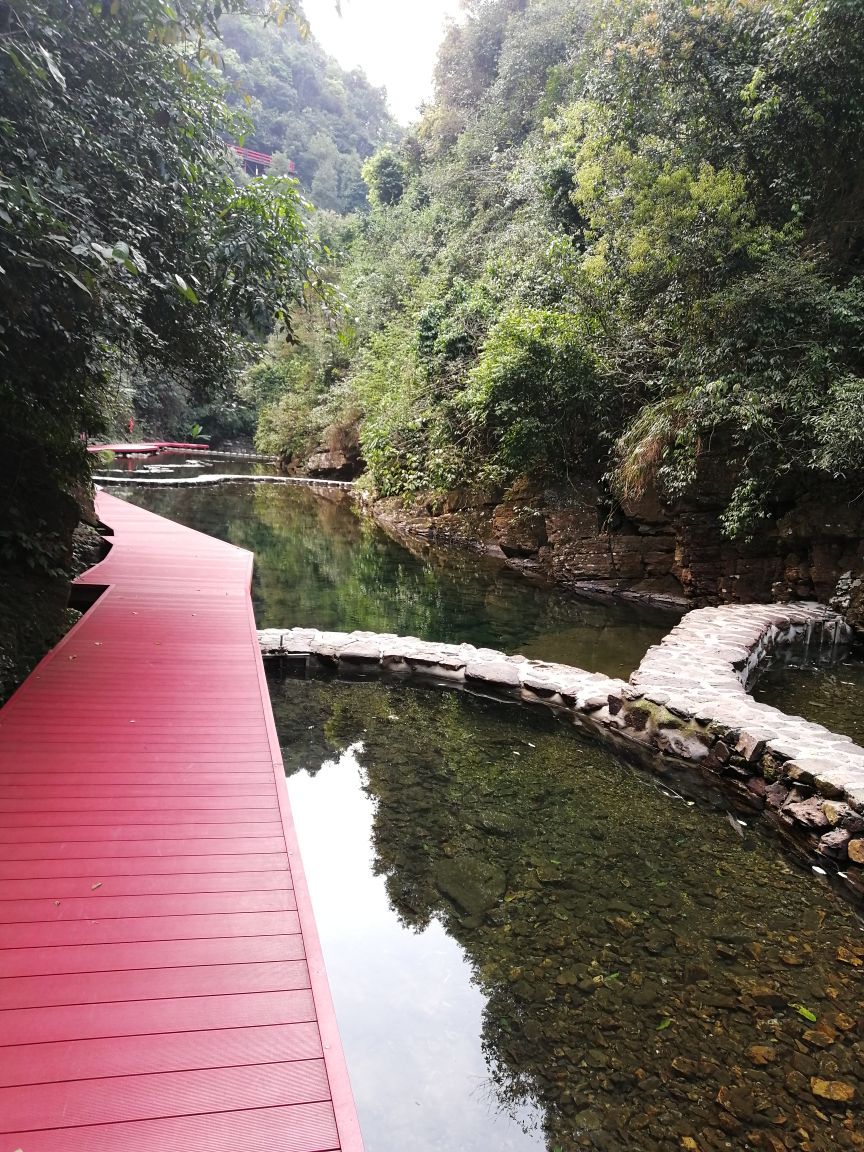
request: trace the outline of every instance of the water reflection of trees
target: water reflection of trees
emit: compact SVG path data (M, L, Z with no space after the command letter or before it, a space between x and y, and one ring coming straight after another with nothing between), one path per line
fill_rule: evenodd
M483 556L424 548L411 553L359 515L344 493L327 500L301 488L228 486L197 491L192 489L135 490L134 499L152 510L256 552L254 590L256 617L261 627L302 625L339 630L361 629L396 633L446 641L464 641L572 662L612 673L629 673L649 644L658 640L668 625L668 618L617 605L580 600L545 585L536 585Z
M547 718L446 694L434 696L404 688L303 684L291 689L320 720L330 756L363 735L369 791L376 804L373 849L392 904L406 927L420 930L435 917L462 946L486 1001L482 1039L492 1081L505 1108L531 1098L543 1109L549 1148L672 1149L690 1137L699 1149L801 1147L804 1131L812 1149L861 1147L857 1113L813 1098L810 1085L813 1075L844 1083L860 1091L860 978L855 964L837 964L836 956L864 957L852 915L845 905L815 895L810 884L779 860L776 846L757 839L743 847L724 821L666 797L654 783L562 732ZM790 1004L808 1005L818 1022L805 1020Z

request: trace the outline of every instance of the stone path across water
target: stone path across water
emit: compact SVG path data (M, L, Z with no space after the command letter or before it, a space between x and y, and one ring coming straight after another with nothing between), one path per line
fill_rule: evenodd
M644 659L628 683L566 665L529 659L469 645L440 644L412 638L366 632L341 633L302 628L258 632L263 655L343 671L371 671L465 685L552 707L606 739L647 756L688 763L710 778L722 779L748 807L762 809L772 824L822 859L833 859L850 889L864 896L864 747L821 726L753 700L747 692L763 663L778 656L818 661L832 660L851 642L851 630L842 617L820 604L805 602L788 605L729 605L692 611Z
M211 487L229 483L248 483L278 485L298 485L315 488L350 490L354 487L352 482L293 476L241 474L212 474L189 477L160 477L142 476L131 473L114 475L106 474L92 476L94 483L99 486L178 488L190 488Z

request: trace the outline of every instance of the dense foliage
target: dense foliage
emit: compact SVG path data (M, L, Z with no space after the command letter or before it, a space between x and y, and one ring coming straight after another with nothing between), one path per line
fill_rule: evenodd
M76 491L83 490L88 474L82 433L99 433L135 382L170 379L194 395L215 394L243 367L246 347L278 324L285 326L310 277L314 253L303 223L295 184L282 179L241 183L222 139L238 129L202 42L223 7L193 0L171 6L159 0L117 0L112 4L69 4L64 0L11 0L0 6L0 362L0 559L53 570L64 557Z
M286 173L292 161L302 188L316 207L347 213L366 206L366 188L361 177L362 165L381 145L395 137L396 127L387 110L384 91L374 88L360 71L346 72L326 54L306 28L291 20L263 22L251 16L227 15L219 23L221 42L218 47L226 77L231 83L230 101L248 112L254 124L244 139L248 147L274 155L273 172Z
M475 0L440 49L435 102L399 146L380 151L364 168L373 209L348 232L341 282L350 306L348 370L324 357L317 377L335 376L343 404L362 411L361 437L373 484L386 494L485 481L506 484L525 471L555 483L584 478L625 502L656 483L669 499L690 499L699 488L710 456L723 458L725 529L742 535L822 479L864 483L864 282L864 9L857 0Z

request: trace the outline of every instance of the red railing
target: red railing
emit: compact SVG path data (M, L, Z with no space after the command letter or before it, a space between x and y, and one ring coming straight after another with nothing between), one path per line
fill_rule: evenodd
M272 156L234 144L229 146L243 159L247 166L259 168L269 168L272 162ZM294 174L296 170L293 161L288 161L287 169L290 174Z

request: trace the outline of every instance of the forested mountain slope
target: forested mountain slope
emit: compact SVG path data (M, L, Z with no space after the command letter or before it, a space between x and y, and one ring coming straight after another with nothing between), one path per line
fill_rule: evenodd
M829 568L862 559L847 543L858 531L854 499L864 488L864 10L855 0L477 0L440 49L435 102L399 146L379 153L366 169L373 209L348 235L340 282L350 305L350 353L317 373L338 381L338 392L319 387L313 401L327 410L327 396L362 414L360 434L371 483L379 495L446 492L506 494L512 484L583 509L605 530L656 535L657 571L678 564L675 579L701 594L734 594L718 573L724 538L759 541L818 491L845 523ZM693 575L682 533L687 516L698 518L717 578L710 589ZM778 581L799 595L813 590L805 541L798 570L786 574L787 560L760 569L760 595ZM549 516L524 548L536 555L550 532Z
M304 36L294 20L264 22L253 16L231 15L221 18L219 50L226 77L233 86L233 102L251 116L255 127L245 140L247 147L275 155L274 173L286 173L291 160L303 190L317 207L346 213L366 206L366 189L361 177L362 165L381 145L398 137L398 129L387 109L385 92L372 86L360 71L347 72L325 53L312 34Z
M171 5L129 0L96 6L56 0L8 0L0 5L0 128L4 142L0 187L0 697L61 625L73 531L89 500L90 463L84 438L103 435L130 415L131 402L142 390L180 396L185 403L223 396L278 322L282 326L317 277L319 246L310 232L295 184L278 178L242 183L223 142L244 131L226 102L224 82L200 48L215 32L218 15L246 10L245 0L175 0Z

